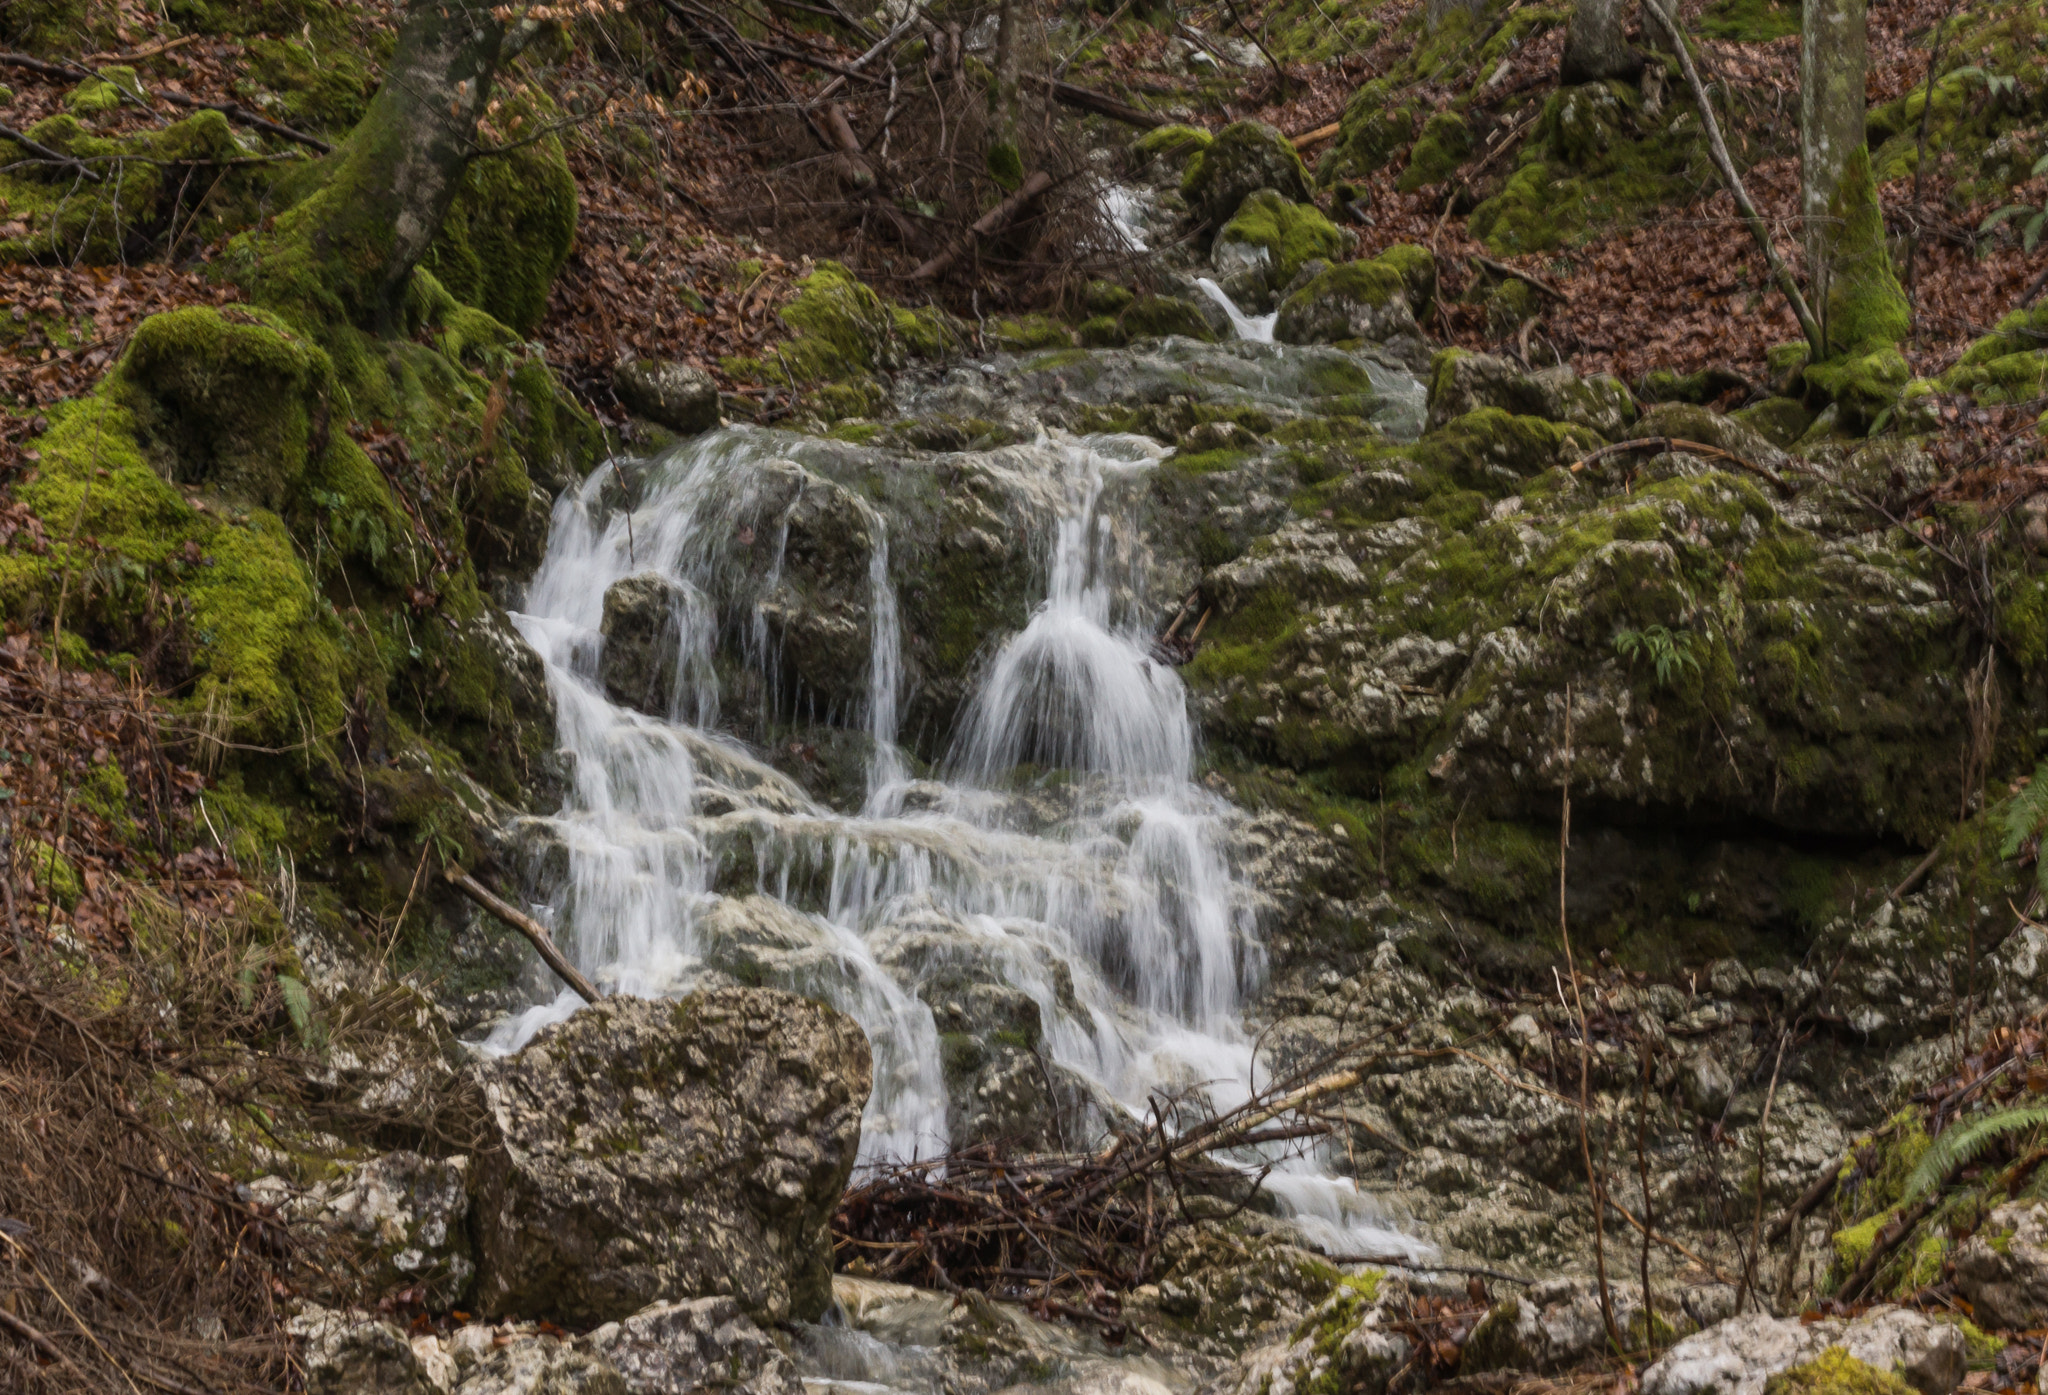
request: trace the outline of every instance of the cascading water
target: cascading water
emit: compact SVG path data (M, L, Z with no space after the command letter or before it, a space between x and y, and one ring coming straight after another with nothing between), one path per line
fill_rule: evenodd
M828 1000L860 1022L874 1045L877 1078L863 1127L863 1162L935 1154L949 1143L948 1102L933 1011L915 992L932 967L965 964L1037 1005L1044 1054L1109 1108L1143 1112L1153 1091L1201 1088L1218 1107L1246 1098L1254 1064L1239 1009L1263 972L1263 951L1224 846L1233 809L1194 782L1195 735L1178 673L1153 659L1128 524L1103 505L1113 482L1153 468L1167 452L1145 437L1052 435L1002 452L1003 466L1058 503L1043 603L985 664L938 780L915 781L897 744L904 666L885 519L862 503L870 537L866 800L858 815L826 809L712 725L724 700L714 659L722 621L740 635L748 667L771 678L776 660L762 616L780 571L788 511L807 487L827 488L801 467L811 438L750 428L721 430L645 464L629 514L610 465L558 504L549 546L518 626L544 659L576 777L564 811L549 823L567 858L551 914L566 951L596 980L617 992L678 993L743 953L756 976ZM615 582L647 572L665 579L675 628L673 695L665 721L610 702L598 677L604 596ZM1386 1227L1352 1186L1291 1160L1268 1183L1315 1237L1338 1251L1423 1249ZM487 1046L508 1051L579 1004L568 992L500 1026ZM750 572L737 554L769 496L782 499L783 530ZM1015 793L1019 768L1059 775L1060 811Z

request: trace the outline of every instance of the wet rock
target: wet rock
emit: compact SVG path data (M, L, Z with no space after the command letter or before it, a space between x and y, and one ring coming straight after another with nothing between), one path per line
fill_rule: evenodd
M608 695L617 702L654 716L667 716L675 695L680 641L679 618L688 596L681 584L659 573L645 572L619 580L606 590L600 631L604 644L598 672Z
M1357 340L1387 345L1418 361L1423 356L1411 290L1397 268L1383 258L1334 266L1290 294L1280 308L1273 335L1278 342L1299 345Z
M1833 1346L1880 1372L1894 1373L1924 1395L1946 1395L1964 1375L1967 1348L1960 1328L1911 1310L1881 1306L1847 1323L1833 1318L1810 1323L1752 1314L1736 1317L1681 1340L1642 1374L1643 1395L1761 1395L1770 1377L1815 1360Z
M686 364L660 359L630 359L621 361L613 371L613 388L620 401L632 412L684 436L713 430L721 423L717 385L709 375Z
M434 1159L401 1149L353 1166L339 1179L323 1182L294 1198L279 1179L261 1179L250 1188L262 1198L280 1200L287 1215L349 1240L354 1250L353 1274L374 1296L417 1285L424 1290L423 1301L436 1312L456 1305L475 1271L467 1230L469 1160L463 1156Z
M2048 1325L2048 1204L2021 1200L1999 1205L1954 1255L1956 1285L1973 1303L1978 1321L1986 1327L2022 1329Z
M1608 439L1619 439L1637 417L1635 402L1621 381L1605 375L1582 379L1567 365L1530 372L1504 358L1452 349L1440 352L1434 360L1429 387L1429 429L1437 429L1468 412L1491 406L1513 414L1582 426Z
M578 1340L577 1347L617 1370L631 1395L688 1395L710 1388L734 1391L738 1395L802 1395L802 1389L781 1349L726 1296L652 1305L624 1321L605 1324Z
M1240 121L1226 127L1189 162L1180 189L1194 217L1214 225L1230 217L1249 194L1262 189L1271 190L1296 203L1309 203L1311 194L1307 171L1291 142L1279 130L1258 121Z
M521 1052L477 1067L497 1148L476 1163L477 1307L582 1324L621 1320L656 1302L728 1293L750 1317L771 1322L818 1316L831 1297L825 1226L852 1166L871 1074L868 1044L851 1021L822 1005L777 990L721 989L663 1003L613 997L542 1033Z

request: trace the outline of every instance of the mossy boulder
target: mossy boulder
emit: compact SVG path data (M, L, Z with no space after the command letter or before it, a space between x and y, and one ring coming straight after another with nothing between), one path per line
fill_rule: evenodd
M1455 112L1438 112L1425 123L1410 149L1408 165L1397 182L1397 187L1405 192L1444 182L1473 155L1473 144L1470 128L1464 117Z
M1511 413L1581 426L1615 440L1637 418L1635 404L1625 385L1608 375L1582 379L1565 364L1531 373L1500 357L1447 348L1433 358L1429 382L1429 425L1432 430L1481 407L1495 407Z
M1347 263L1331 267L1304 284L1282 303L1275 329L1276 341L1295 344L1332 343L1355 340L1379 343L1397 342L1402 350L1420 357L1421 341L1416 319L1420 309L1428 305L1434 282L1434 261L1424 249L1397 246L1368 261Z
M1830 1347L1813 1360L1772 1377L1765 1386L1766 1395L1910 1395L1918 1395L1913 1386L1889 1371L1882 1371L1852 1356L1843 1347Z
M1732 393L1749 391L1752 386L1746 377L1729 369L1712 367L1685 374L1666 369L1649 370L1636 381L1635 393L1644 402L1681 402L1706 405Z
M1226 221L1250 193L1263 189L1273 190L1282 198L1295 203L1309 203L1311 195L1309 176L1292 143L1276 129L1258 121L1241 121L1227 126L1188 162L1180 188L1194 217L1212 225Z
M1176 166L1183 166L1195 156L1209 149L1215 139L1212 133L1204 129L1182 124L1170 124L1150 130L1132 142L1129 149L1133 164L1141 169L1156 162L1163 162Z
M1137 297L1117 317L1117 326L1127 339L1153 338L1178 336L1204 341L1213 341L1219 337L1202 309L1190 301L1176 296L1153 295Z
M672 360L629 358L614 366L613 388L620 401L632 412L680 435L694 435L717 428L720 423L719 395L715 381L704 371Z
M1334 225L1313 206L1291 202L1267 188L1248 195L1217 235L1211 256L1220 269L1226 260L1260 260L1264 289L1284 288L1312 260L1334 261L1343 256L1355 239Z

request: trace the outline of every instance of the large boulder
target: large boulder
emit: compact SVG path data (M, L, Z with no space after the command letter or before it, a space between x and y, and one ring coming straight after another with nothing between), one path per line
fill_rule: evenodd
M853 1021L822 1005L778 990L733 988L668 1001L610 998L543 1032L521 1052L477 1067L496 1147L478 1160L474 1215L478 1266L476 1307L586 1325L622 1320L657 1302L729 1294L756 1321L813 1320L831 1300L826 1226L853 1165L872 1070L867 1042Z
M468 1166L467 1157L429 1158L403 1149L364 1161L294 1197L280 1178L259 1179L250 1189L265 1201L276 1200L291 1219L313 1225L345 1241L353 1252L353 1274L373 1297L406 1288L420 1288L422 1302L437 1312L455 1306L475 1272L466 1225Z
M2048 1325L2048 1205L2034 1200L1999 1205L1956 1253L1954 1263L1956 1285L1969 1299L1980 1322L1987 1327L2025 1329Z
M603 643L598 674L611 700L655 716L668 716L675 692L681 632L678 619L688 598L683 586L671 578L652 571L632 575L612 584L605 592L600 632Z
M1464 414L1489 406L1512 413L1582 426L1616 440L1638 416L1632 396L1620 381L1605 374L1583 379L1565 365L1530 372L1501 357L1451 349L1440 352L1433 361L1429 389L1429 429L1438 429Z
M287 1333L295 1339L308 1395L437 1395L439 1390L406 1334L393 1323L360 1314L335 1311L309 1305L286 1323Z
M681 435L695 435L720 426L719 398L715 381L703 371L678 362L652 359L625 359L616 365L613 376L614 393L629 411Z
M1433 298L1435 281L1434 261L1424 249L1398 245L1367 261L1345 263L1327 268L1292 291L1281 304L1273 335L1278 342L1292 344L1336 343L1356 340L1384 344L1419 370L1426 358L1417 322Z
M1312 260L1334 261L1344 255L1355 240L1311 205L1292 202L1269 188L1248 195L1218 234L1211 251L1211 261L1220 281L1234 296L1247 295L1262 309L1271 293L1289 284Z
M1275 191L1284 199L1307 204L1312 196L1307 172L1292 143L1279 130L1258 121L1241 121L1228 126L1189 161L1180 189L1191 211L1199 220L1215 225L1233 216L1247 195L1262 189Z

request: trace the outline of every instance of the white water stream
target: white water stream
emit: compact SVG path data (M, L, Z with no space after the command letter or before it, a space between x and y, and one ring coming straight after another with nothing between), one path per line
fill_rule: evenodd
M1261 343L1273 343L1275 329L1279 315L1278 310L1264 315L1249 315L1243 312L1217 282L1208 277L1196 278L1195 284L1207 297L1219 305L1226 313L1237 337L1242 340Z
M607 990L653 995L685 991L739 942L773 945L769 980L830 1001L860 1022L876 1051L875 1085L862 1130L864 1163L941 1152L951 1138L937 1027L917 988L932 966L965 965L1031 997L1039 1009L1047 1057L1140 1116L1153 1092L1202 1087L1218 1107L1246 1098L1254 1065L1240 1010L1265 968L1258 932L1225 854L1232 808L1194 782L1196 735L1178 673L1148 657L1150 632L1113 614L1112 597L1138 585L1104 506L1107 483L1154 467L1167 452L1144 437L1049 437L1001 452L1004 465L1059 502L1041 602L1026 626L988 656L937 780L914 781L897 743L905 670L885 519L869 514L871 657L862 727L873 739L863 810L851 815L826 810L713 726L725 701L714 662L722 597L730 625L737 550L772 483L787 487L803 438L737 427L686 444L646 465L629 524L607 466L558 504L547 553L517 625L545 661L564 748L575 760L573 789L551 828L566 849L568 872L547 915L570 956ZM649 571L678 584L676 696L665 720L610 703L597 679L603 598L613 582ZM1269 1177L1267 1187L1332 1252L1425 1254L1427 1248L1389 1228L1354 1186L1296 1158ZM500 1026L488 1047L510 1051L581 1004L568 991ZM1065 773L1055 817L1010 790L1018 766ZM759 607L739 626L748 665L765 672L776 662ZM784 539L760 538L774 553L766 586L774 583ZM752 859L753 875L734 886L733 857Z

